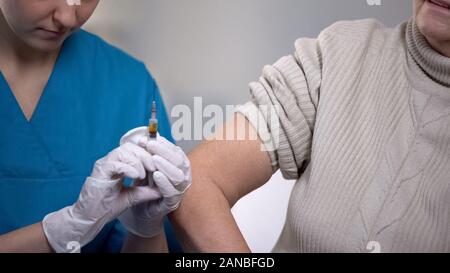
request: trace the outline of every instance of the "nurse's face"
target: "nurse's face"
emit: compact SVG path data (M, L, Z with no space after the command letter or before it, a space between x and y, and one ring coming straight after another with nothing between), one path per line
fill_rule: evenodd
M49 52L59 49L68 36L83 25L90 17L99 3L99 0L6 0L0 0L0 8L4 18L3 22L10 28L12 32L19 40L35 50Z
M414 5L414 10L416 18L416 22L420 31L427 39L430 44L438 51L445 55L447 55L450 51L450 0L415 0Z

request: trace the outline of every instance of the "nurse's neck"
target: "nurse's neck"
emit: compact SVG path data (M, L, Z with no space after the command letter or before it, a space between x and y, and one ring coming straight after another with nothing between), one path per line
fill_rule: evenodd
M29 46L16 35L11 29L0 12L0 69L4 69L6 68L14 70L27 70L33 67L40 67L53 66L59 54L59 49L51 52L45 52L37 50Z
M30 47L23 41L12 31L0 12L0 70L9 85L11 91L15 97L26 119L30 122L34 112L46 86L54 67L54 65L59 54L59 49L55 52L41 52Z

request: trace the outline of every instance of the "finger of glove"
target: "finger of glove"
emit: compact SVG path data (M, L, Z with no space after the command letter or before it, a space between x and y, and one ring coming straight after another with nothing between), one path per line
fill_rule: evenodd
M129 150L129 146L134 144L127 143L119 148L120 149L117 155L117 159L121 162L134 167L138 172L139 174L138 179L144 179L146 175L146 172L144 167L139 158L138 158Z
M182 170L175 166L164 158L158 155L153 156L153 157L155 165L158 171L162 173L176 186L180 184L185 181L185 176Z
M161 136L158 132L157 142L158 142L171 149L175 151L177 150L178 146L177 146L173 143L168 140L165 137Z
M157 171L153 174L153 178L156 185L164 198L168 198L176 196L180 194L178 190L174 187L170 181L162 172L158 171Z
M126 149L129 153L133 154L136 158L140 160L141 163L147 171L151 172L155 172L156 168L153 161L152 155L143 148L135 144L131 143L126 143L128 144L124 144L124 149Z
M138 145L139 141L139 140L142 136L146 136L148 129L147 127L140 127L129 131L123 136L122 137L120 141L120 145L122 145L128 142Z
M128 196L129 204L132 206L138 205L143 203L146 202L157 200L163 197L162 195L157 189L146 186L137 186L135 187L131 186L133 187L128 187L125 191Z
M180 149L176 146L171 143L170 144L170 145L165 143L165 141L154 141L142 139L140 144L145 147L146 150L153 155L158 155L165 158L170 162L176 166L178 166L178 167L183 165L185 159L184 155Z
M115 175L120 175L133 179L142 179L140 172L134 165L132 165L122 162L118 161L114 161L109 163L111 167L111 172L110 170L109 175L111 178Z

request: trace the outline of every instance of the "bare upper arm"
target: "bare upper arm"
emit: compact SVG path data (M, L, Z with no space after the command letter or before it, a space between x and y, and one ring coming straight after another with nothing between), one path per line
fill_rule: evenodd
M273 170L271 164L269 156L262 148L262 143L258 137L256 131L246 118L242 114L236 113L234 117L213 135L190 154L190 158L193 164L193 171L208 172L208 175L214 184L221 190L228 201L231 207L242 197L265 184L273 174Z

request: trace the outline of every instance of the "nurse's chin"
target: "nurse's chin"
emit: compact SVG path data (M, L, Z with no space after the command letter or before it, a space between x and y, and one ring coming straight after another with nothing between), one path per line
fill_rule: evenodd
M52 40L46 39L38 38L35 38L31 39L26 42L30 48L31 48L36 51L44 53L51 53L59 50L62 46L65 40L66 39L60 38L62 39L50 39Z

